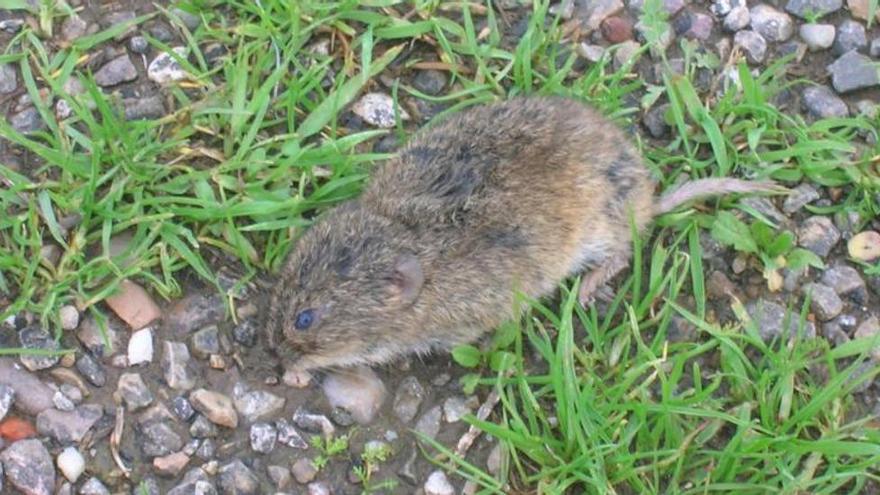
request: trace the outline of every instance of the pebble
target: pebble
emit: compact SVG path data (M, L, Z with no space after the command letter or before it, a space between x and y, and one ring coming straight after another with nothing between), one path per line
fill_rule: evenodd
M415 376L407 376L400 382L393 401L392 409L399 420L404 423L409 423L415 416L418 412L419 407L424 398L425 392L424 388Z
M97 387L101 387L105 385L106 381L106 373L102 365L88 352L84 352L76 358L76 368L91 384Z
M625 41L633 39L633 24L629 19L619 16L612 16L603 20L600 26L601 32L604 38L610 43L614 44L621 43Z
M880 257L880 233L873 231L863 231L853 236L848 242L848 253L852 258L863 261L872 261Z
M190 420L195 415L195 411L190 402L184 396L177 396L172 401L172 410L178 418L184 421Z
M149 79L157 84L162 85L186 79L189 75L172 55L164 51L156 57L149 65L147 69L147 74ZM173 52L181 58L186 58L186 47L172 47Z
M251 318L243 321L234 327L233 332L233 340L238 343L247 347L251 347L255 345L257 336L257 324L256 319Z
M805 220L798 229L797 233L799 245L811 251L818 256L823 258L828 255L842 237L839 231L828 217L822 216L812 216Z
M582 26L588 31L595 31L599 28L603 20L622 11L624 7L622 0L596 0L588 2L578 3L577 16Z
M860 324L853 335L855 339L863 339L875 337L880 331L880 320L875 316L871 316ZM880 338L872 349L871 353L875 360L880 359Z
M753 209L766 217L775 223L782 224L786 223L788 219L783 213L778 210L773 202L769 198L761 196L749 196L741 200L743 205Z
M454 423L459 421L466 415L472 412L475 406L472 399L469 400L459 396L453 396L446 399L443 404L444 419L449 423Z
M311 482L307 487L307 491L308 495L331 495L331 491L329 485L325 482Z
M785 10L790 13L802 19L807 19L812 16L823 16L841 9L843 4L842 0L789 0L786 5Z
M810 114L815 117L821 119L839 117L846 117L849 113L846 103L829 88L825 86L810 86L803 90L803 98L804 104Z
M79 495L110 495L110 492L104 484L97 477L92 477L83 484L79 491Z
M140 374L136 373L122 373L119 378L117 390L124 401L129 411L134 411L145 407L152 403L154 397L144 382Z
M41 351L55 351L59 350L59 344L47 331L35 325L31 325L20 330L18 335L20 344L22 348ZM31 371L35 371L49 368L57 364L60 359L60 355L53 355L47 356L22 354L19 359L25 367Z
M789 194L783 202L782 209L785 213L790 214L797 212L805 206L820 198L820 194L814 186L808 183L802 183L791 190L791 194ZM828 91L832 91L830 89L826 88Z
M69 412L74 410L76 406L65 394L58 390L53 396L53 401L55 408L61 411Z
M85 459L76 447L71 446L66 448L56 457L56 463L63 476L72 483L76 482L85 470Z
M442 415L442 410L441 406L437 405L425 412L417 422L414 430L433 440L439 432L440 428L440 423Z
M128 343L127 354L129 365L133 366L135 365L152 362L153 358L153 341L151 328L144 328L133 333Z
M181 450L184 445L183 439L166 421L154 421L141 427L141 431L143 435L142 448L144 454L150 457L156 457L165 456Z
M250 468L248 468L241 460L237 459L219 468L218 477L218 483L220 488L220 492L224 494L247 495L257 495L260 491L259 480Z
M11 407L15 397L15 393L14 389L10 386L5 384L0 383L0 422L4 419L8 413Z
M812 283L805 286L803 290L805 294L811 295L811 307L818 317L823 321L827 321L839 315L843 309L843 302L833 289L823 284Z
M750 12L747 6L743 5L734 8L724 17L723 26L726 31L731 32L737 32L747 27L751 22Z
M786 308L779 304L774 302L762 299L757 301L752 301L746 304L746 310L753 319L762 339L768 342L780 337L784 338L793 337L798 334L799 316L797 312L787 312ZM812 322L807 321L804 327L803 336L810 338L815 337L815 326ZM788 335L783 335L784 328L783 324L786 318L788 318Z
M219 331L217 325L210 325L199 330L192 335L192 351L195 356L203 359L212 354L217 354L221 352Z
M62 330L75 330L79 324L79 318L80 316L78 310L73 305L64 305L59 310L59 319Z
M99 86L106 87L114 86L122 83L134 81L138 76L137 70L128 55L122 55L115 58L100 68L94 75L95 81Z
M251 426L249 435L251 447L255 452L267 454L274 450L278 435L276 428L271 424L263 422L257 422Z
M199 414L192 423L189 430L192 437L197 438L208 438L217 436L217 427L206 416Z
M847 5L852 16L859 19L867 21L870 9L869 8L869 0L847 0ZM875 18L880 22L880 9L875 10Z
M670 128L669 124L666 121L666 114L671 106L668 103L655 106L646 113L643 119L643 123L652 137L659 139L666 136Z
M330 413L330 419L336 424L343 427L347 427L352 425L356 422L351 413L349 413L346 409L339 407L334 407Z
M147 40L142 36L134 36L129 39L128 45L130 50L134 53L141 54L146 54L148 51L150 46Z
M169 308L165 315L166 325L172 335L182 336L187 335L196 330L225 319L225 308L223 300L216 294L207 294L195 293L181 299Z
M181 342L165 341L163 349L162 364L165 380L168 386L176 390L188 390L193 388L196 384L196 378L190 367L190 355L186 344Z
M867 292L867 287L858 270L848 265L838 265L825 270L820 280L821 283L829 287L833 288L836 293L841 296L849 296L855 301L860 304L867 304L868 293Z
M181 20L188 30L193 31L197 29L201 23L201 18L197 15L188 12L179 8L171 8L171 13L178 17Z
M241 384L236 384L233 391L233 398L235 407L238 412L248 423L252 423L256 421L269 419L277 415L284 407L286 400L269 392L261 390L249 391Z
M323 392L331 406L343 408L351 414L355 421L362 425L369 424L375 417L384 402L387 395L386 387L378 376L370 367L358 367L347 370L343 373L330 373L325 376L322 385Z
M16 68L12 64L7 63L3 64L0 64L0 93L5 94L15 91L18 85Z
M125 120L131 120L156 119L165 115L165 108L162 99L157 95L138 98L127 98L123 99L123 105Z
M709 16L705 14L692 12L685 12L677 17L673 24L676 34L688 39L703 41L707 40L711 35L714 24L714 20Z
M833 45L836 35L836 29L834 25L829 24L807 23L800 26L799 31L799 35L807 45L810 51L817 51L827 49Z
M118 291L105 299L106 304L113 310L116 315L130 326L132 330L138 330L161 318L162 312L149 294L144 288L132 281L125 279L119 285Z
M614 59L615 67L619 68L624 66L633 59L636 53L642 46L636 41L630 40L617 45L614 51Z
M74 13L65 19L61 26L61 38L68 42L72 42L85 35L88 30L88 24L78 15Z
M844 93L874 86L880 84L880 78L875 67L875 62L870 58L855 51L849 51L827 67L832 77L832 84L835 90L840 93Z
M153 458L153 466L157 474L164 476L173 477L178 476L190 461L190 456L183 452L178 452L163 456Z
M128 23L137 17L134 11L127 10L125 11L119 11L106 13L103 17L105 25L112 26L117 26L124 23ZM114 38L117 41L121 41L133 33L135 29L135 24L128 24L125 30L124 30Z
M576 48L577 54L590 62L596 63L603 59L606 50L603 46L585 43L578 44Z
M300 428L309 432L318 433L322 433L325 437L329 438L334 436L335 428L330 420L326 416L317 414L309 413L300 406L295 412L292 419L294 424Z
M21 369L13 359L0 357L0 384L8 386L14 391L16 408L26 414L35 415L53 407L54 389L43 383L32 374Z
M19 132L25 134L33 133L43 130L47 127L38 110L33 107L29 107L13 115L9 121L13 128Z
M301 449L308 449L309 445L295 427L285 419L280 419L275 422L276 431L278 431L278 440L279 442L292 448Z
M306 458L301 458L292 464L291 471L295 480L301 484L306 484L314 480L317 474L318 470L310 459Z
M40 440L34 439L27 439L15 442L0 453L0 461L3 465L6 477L10 484L26 495L52 495L54 491L56 472L49 453Z
M193 408L206 416L213 423L231 428L236 428L238 424L238 415L231 399L225 395L204 389L199 389L192 392L189 398Z
M14 34L18 33L25 22L23 19L7 19L0 22L0 30L10 34Z
M486 460L487 470L492 475L497 477L501 472L501 470L507 456L505 447L499 442L494 445Z
M748 61L753 64L761 64L766 56L767 46L766 40L757 32L749 30L741 30L734 35L734 45L742 48L747 57Z
M425 495L454 495L455 491L453 486L448 480L445 474L441 470L436 470L431 473L424 485L424 489Z
M103 329L92 316L87 316L81 323L77 331L77 338L89 352L93 355L103 359L111 355L123 346L122 333L111 321L107 321Z
M383 128L392 128L396 126L394 101L388 94L374 92L365 94L356 102L352 108L352 112L361 118L366 122L376 127ZM401 120L409 120L411 116L401 107L397 108Z
M415 89L427 95L437 95L441 93L447 84L447 77L445 73L441 71L432 69L426 70L419 70L412 80L412 84Z
M291 470L283 466L273 465L269 465L266 469L268 475L277 489L282 490L286 489L290 484L291 480Z
M758 4L750 9L751 26L753 30L760 34L769 42L780 42L787 41L794 33L794 23L789 15L776 9L770 5L764 4Z
M867 35L864 27L861 23L851 20L845 20L837 27L837 33L832 46L832 51L837 57L853 50L862 51L868 46Z
M714 15L718 17L722 17L727 15L733 8L740 6L744 6L745 2L741 0L715 0L709 7L709 11Z

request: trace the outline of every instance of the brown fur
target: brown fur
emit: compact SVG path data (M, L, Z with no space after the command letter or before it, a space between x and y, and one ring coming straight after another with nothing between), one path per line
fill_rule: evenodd
M629 212L640 230L659 212L648 170L622 131L584 104L563 98L526 97L466 110L415 136L395 157L376 170L361 197L329 212L299 240L275 289L269 313L269 331L282 334L297 366L304 368L380 363L410 352L423 353L472 341L516 314L513 295L518 290L535 299L550 294L565 277L598 268L613 257L628 257L631 233ZM313 307L320 319L305 331L293 328L298 312ZM663 202L663 210L694 196L686 191ZM751 190L744 181L733 181L717 192Z

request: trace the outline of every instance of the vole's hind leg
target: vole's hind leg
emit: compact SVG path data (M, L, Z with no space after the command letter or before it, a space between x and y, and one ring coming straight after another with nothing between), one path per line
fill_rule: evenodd
M613 278L629 265L630 261L630 255L629 250L626 250L614 253L607 258L597 267L583 276L580 287L579 296L579 302L584 306L591 304L597 298L606 299L610 301L613 297L613 293L604 285Z

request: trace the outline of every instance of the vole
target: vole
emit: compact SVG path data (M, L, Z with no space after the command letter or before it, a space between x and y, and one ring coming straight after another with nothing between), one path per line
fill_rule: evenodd
M587 303L602 284L628 265L631 247L631 217L640 231L655 217L691 200L708 195L777 191L774 182L701 178L659 197L654 196L655 181L623 131L586 104L563 97L521 97L462 111L415 135L394 157L375 169L360 196L331 210L304 233L294 247L273 290L268 315L268 332L284 336L280 351L299 369L379 364L408 353L426 353L477 340L482 335L515 315L514 298L517 290L535 299L551 294L565 278L584 273L579 299Z

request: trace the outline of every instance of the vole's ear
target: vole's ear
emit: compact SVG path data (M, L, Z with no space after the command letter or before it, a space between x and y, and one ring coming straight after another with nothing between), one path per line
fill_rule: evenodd
M403 305L408 305L413 303L418 296L424 283L424 276L421 263L417 256L411 253L405 253L398 256L395 261L389 278L391 297Z

